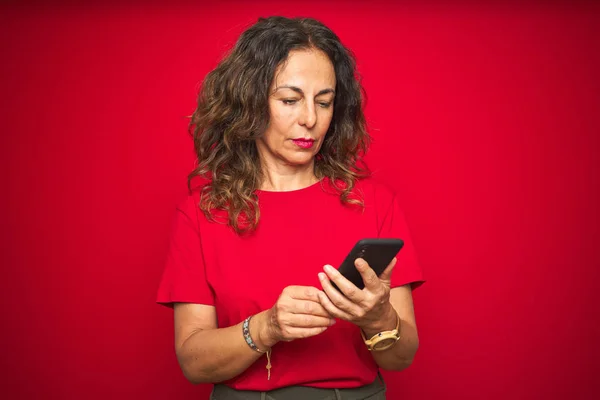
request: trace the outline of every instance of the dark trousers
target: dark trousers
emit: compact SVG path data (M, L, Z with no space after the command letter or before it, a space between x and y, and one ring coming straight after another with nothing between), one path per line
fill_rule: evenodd
M220 384L215 385L211 395L210 400L386 400L386 387L380 374L373 383L361 387L349 389L325 389L297 386L291 386L266 392L254 391L239 391Z

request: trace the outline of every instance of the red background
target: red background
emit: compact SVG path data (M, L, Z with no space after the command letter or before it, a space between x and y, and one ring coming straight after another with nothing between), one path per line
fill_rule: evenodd
M403 204L428 282L414 294L422 346L412 367L402 373L387 373L390 399L589 399L599 394L598 266L598 178L600 66L599 8L588 3L557 5L499 3L483 6L464 2L450 6L442 2L402 5L375 0L367 2L279 2L159 5L5 6L0 15L1 148L2 188L1 295L2 319L1 393L9 398L122 399L207 398L210 386L193 386L183 379L173 352L172 312L153 303L165 255L169 224L175 202L185 193L186 176L194 162L185 116L193 111L198 84L245 27L261 15L312 16L323 20L355 51L369 96L367 114L375 141L368 159L376 173L402 194Z

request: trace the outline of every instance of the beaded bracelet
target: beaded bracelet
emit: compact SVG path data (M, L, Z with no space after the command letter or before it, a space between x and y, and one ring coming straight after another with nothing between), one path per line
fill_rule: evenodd
M242 330L244 338L249 347L253 350L260 353L266 353L267 357L267 364L266 368L268 372L268 380L270 380L271 360L271 349L264 351L259 349L254 342L250 334L249 327L249 323L252 316L248 316L244 321L242 325Z

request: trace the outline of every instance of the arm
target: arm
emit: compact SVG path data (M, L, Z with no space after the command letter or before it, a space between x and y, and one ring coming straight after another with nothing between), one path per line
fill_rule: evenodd
M400 338L391 348L381 351L371 351L376 363L383 369L390 370L402 370L411 364L417 350L419 342L415 320L411 290L409 285L401 286L390 290L390 277L393 269L396 264L395 258L379 278L363 259L357 259L355 263L356 267L361 274L366 287L362 291L345 278L335 269L330 266L324 266L325 273L320 273L319 277L324 291L320 295L320 300L325 309L333 316L353 323L363 330L365 337L369 338L382 331L395 329L397 322L396 311L400 319ZM330 280L335 282L343 294L332 287Z
M400 339L389 349L382 351L371 351L372 355L377 363L382 369L399 371L406 368L411 365L419 345L419 341L414 312L412 296L410 285L404 285L390 290L389 309L384 313L384 317L376 324L364 330L365 337L370 338L378 332L395 329L397 321L396 311L400 319Z
M216 312L213 306L177 302L174 306L175 312L175 346L177 358L185 377L192 383L215 383L230 379L240 374L264 354L251 349L244 339L241 322L231 327L218 328ZM313 287L290 286L285 288L273 307L257 314L250 320L249 329L252 339L260 350L266 351L280 341L286 341L313 336L322 333L334 322L320 304L318 298L319 290Z
M178 361L185 377L194 384L203 383L217 383L234 377L240 374L259 358L264 355L253 350L247 345L242 334L242 323L225 328L217 329L217 323L216 312L213 306L185 303L175 303L174 308L175 330L175 348ZM264 311L253 317L250 321L250 331L256 344L261 347L256 333L264 327Z

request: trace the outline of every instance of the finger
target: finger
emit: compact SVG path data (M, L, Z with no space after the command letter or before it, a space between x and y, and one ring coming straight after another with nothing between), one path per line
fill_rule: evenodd
M329 283L329 279L334 282L337 287L342 292L344 296L351 300L354 303L359 303L364 299L364 295L360 289L347 279L336 269L329 265L324 266L324 270L327 275L327 283ZM329 284L332 290L338 291L334 287ZM323 286L324 281L321 278L321 285Z
M327 313L328 317L315 316L302 314L290 314L286 318L285 325L290 327L305 328L316 328L329 327L335 323L335 319L329 317L329 313Z
M302 300L310 300L318 302L318 294L320 290L314 287L308 286L288 286L283 290L292 298Z
M379 278L375 272L364 259L360 258L355 260L355 266L361 275L362 278L365 285L365 288L372 291L377 289L381 283Z
M330 281L324 273L319 273L319 278L326 296L335 307L336 308L350 315L361 315L361 308L350 298L344 295L332 286ZM347 282L358 292L362 292L351 283ZM331 313L329 309L323 305L326 310ZM341 289L340 285L337 281L336 284ZM353 295L354 295L354 292L348 291Z
M318 296L316 301L308 300L293 300L287 309L287 311L293 314L306 315L311 315L325 317L329 317L329 313L325 310L319 301Z
M380 279L387 282L388 284L391 280L391 275L393 270L397 263L397 259L395 256L390 263L382 273L379 278Z
M285 340L291 340L310 337L315 336L324 332L328 327L305 328L291 327L287 327L282 333Z
M332 317L337 318L348 321L352 320L352 316L346 312L336 307L331 301L327 295L322 291L319 296L321 303L328 312Z

